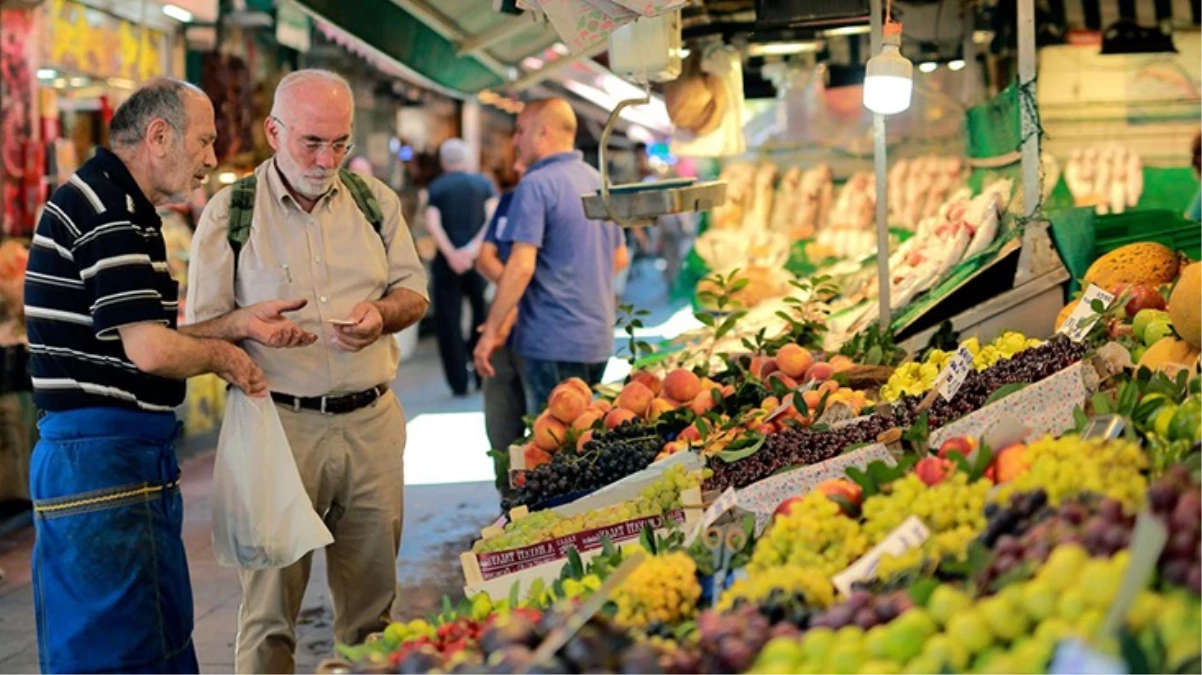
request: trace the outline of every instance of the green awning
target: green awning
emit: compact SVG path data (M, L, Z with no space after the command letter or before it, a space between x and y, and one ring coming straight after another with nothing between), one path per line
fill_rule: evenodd
M437 84L464 93L474 93L504 83L497 75L473 58L457 56L457 46L391 0L296 0L307 10L355 37L374 49Z

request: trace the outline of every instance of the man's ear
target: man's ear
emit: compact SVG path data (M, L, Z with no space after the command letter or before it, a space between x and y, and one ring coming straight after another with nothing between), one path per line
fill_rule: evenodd
M148 124L146 132L146 139L153 155L157 157L162 157L166 155L174 140L174 131L168 123L162 118L156 118Z
M271 116L264 119L264 132L265 136L273 150L278 150L280 145L279 130L278 125Z

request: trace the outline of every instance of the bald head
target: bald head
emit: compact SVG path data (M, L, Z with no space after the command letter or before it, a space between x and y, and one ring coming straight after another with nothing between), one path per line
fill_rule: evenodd
M328 112L345 112L353 115L353 94L350 85L342 76L330 71L318 69L306 69L293 72L283 78L277 86L274 97L271 115L287 122L287 118L299 109L304 109L307 113L310 109L333 108Z
M271 115L265 122L265 130L268 140L276 154L276 163L295 194L307 199L318 198L330 189L338 169L353 146L351 139L354 110L353 94L349 85L341 76L326 70L307 69L294 72L282 79L276 89Z
M561 98L548 98L528 102L518 117L515 131L514 142L519 161L528 166L543 158L557 153L568 152L574 149L577 126L576 115L568 102Z

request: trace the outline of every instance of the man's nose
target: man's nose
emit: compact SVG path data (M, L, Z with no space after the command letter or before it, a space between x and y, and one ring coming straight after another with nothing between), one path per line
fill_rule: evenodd
M206 150L204 158L204 165L207 169L212 170L216 168L218 164L214 147L210 145Z
M341 160L341 156L333 150L332 146L327 145L323 145L317 152L315 160L318 167L324 169L332 169L337 167Z

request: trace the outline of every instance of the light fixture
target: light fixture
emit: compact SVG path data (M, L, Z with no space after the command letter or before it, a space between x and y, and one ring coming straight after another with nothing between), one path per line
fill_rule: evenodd
M962 59L954 59L948 63L949 70L953 71L957 71L961 70L966 67L966 62Z
M931 73L935 71L938 67L937 63L933 61L927 61L919 64L918 69L923 73Z
M189 23L193 21L193 14L189 11L173 4L164 4L161 11L167 16L183 23Z
M815 41L803 41L796 42L753 44L749 46L748 51L749 55L754 57L771 56L781 56L802 53L810 53L818 51L819 43Z
M985 44L991 42L994 37L994 32L990 30L975 30L973 33L973 40L974 44Z
M88 78L82 77L72 77L69 81L71 87L78 88L86 86L89 82Z
M62 89L66 88L68 83L66 78L59 77L53 81L53 86L58 89Z
M871 32L871 28L868 24L860 25L847 26L836 28L828 29L822 33L828 37L845 36L849 36L867 34Z
M913 67L911 62L900 54L902 24L887 20L884 26L881 52L867 62L864 82L863 99L865 107L874 112L884 115L896 114L909 108L913 89Z
M223 172L219 174L218 179L219 182L224 185L230 185L237 181L237 174L233 172Z
M112 77L107 79L107 84L111 87L130 90L135 88L136 84L134 81L126 78Z
M38 80L54 80L58 75L56 70L52 68L39 68L36 74Z

